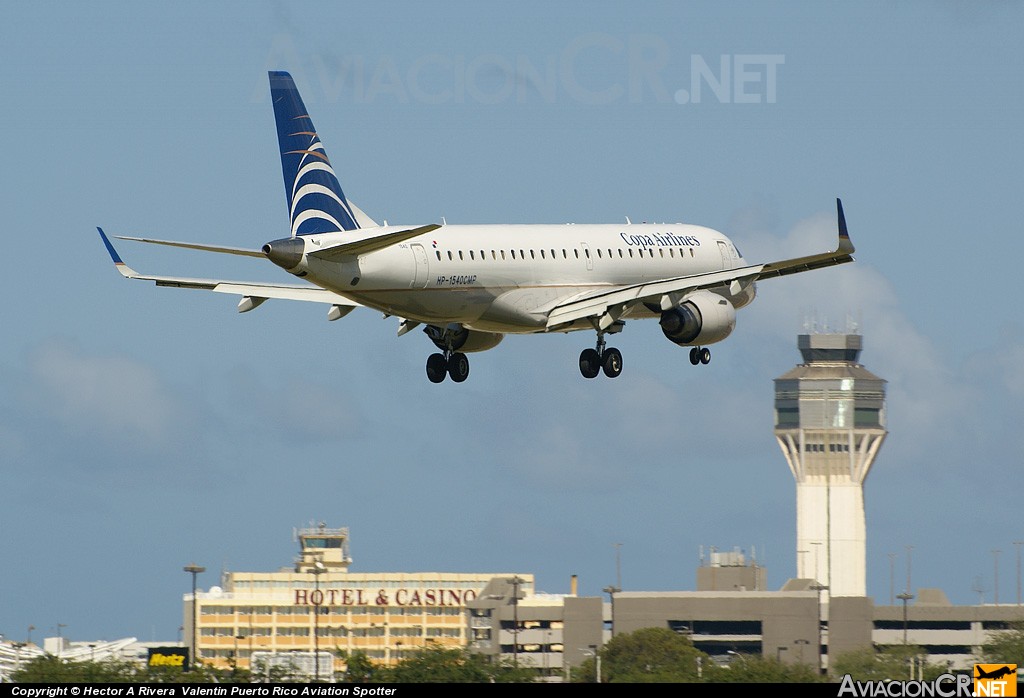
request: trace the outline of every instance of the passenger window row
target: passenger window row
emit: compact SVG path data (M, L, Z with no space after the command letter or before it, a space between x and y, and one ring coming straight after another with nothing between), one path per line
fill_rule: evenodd
M559 257L555 249L525 250L513 250L490 250L490 259L495 260L501 259L526 260L527 251L531 260L542 259L554 260ZM596 248L596 257L600 259L614 259L616 250L618 258L623 259L627 257L641 259L646 256L653 259L655 255L654 248L639 249L633 248L622 249L604 248ZM447 259L454 262L456 258L461 261L487 260L487 253L483 250L455 251L447 250ZM663 258L676 258L683 259L689 250L689 258L694 256L694 248L658 248L659 256ZM567 249L561 249L561 259L569 259ZM442 261L442 253L439 249L434 251L438 261ZM584 254L586 258L591 258L591 252L589 248L584 248ZM581 257L579 249L573 248L573 252L576 259Z

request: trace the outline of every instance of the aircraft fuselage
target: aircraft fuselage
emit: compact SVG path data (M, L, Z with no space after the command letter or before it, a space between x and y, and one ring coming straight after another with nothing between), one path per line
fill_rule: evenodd
M347 240L348 232L304 236L306 253L291 272L306 280L385 313L424 322L457 322L470 329L506 333L532 333L546 330L546 310L568 296L598 289L735 268L746 264L733 243L717 230L689 224L623 224L503 225L447 225L434 232L358 257L324 260L310 254ZM752 284L734 295L724 285L720 291L738 309L752 302L756 288ZM659 313L637 304L624 317L656 317ZM590 323L579 323L567 329L591 329Z

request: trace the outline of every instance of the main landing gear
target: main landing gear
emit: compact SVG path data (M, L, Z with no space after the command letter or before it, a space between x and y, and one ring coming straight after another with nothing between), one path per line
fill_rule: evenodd
M455 350L462 347L466 340L467 332L460 326L452 325L444 328L432 326L427 326L424 330L427 335L442 352L431 354L428 358L426 365L426 370L429 380L434 383L442 383L447 375L455 382L460 383L466 380L469 374L469 362L466 355Z
M586 349L581 352L579 359L579 365L581 374L588 379L596 377L602 370L608 378L614 378L620 375L623 367L622 353L617 349L612 347L605 348L604 332L598 332L597 344L595 349Z
M426 365L426 370L429 380L434 383L442 383L447 375L455 382L460 383L466 380L469 374L469 364L468 357L463 353L446 351L442 353L434 353L429 356Z

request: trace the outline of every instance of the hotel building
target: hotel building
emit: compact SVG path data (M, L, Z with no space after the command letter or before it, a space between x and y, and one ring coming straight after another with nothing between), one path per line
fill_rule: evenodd
M377 664L393 665L406 653L432 644L460 649L468 644L466 621L467 606L494 577L517 577L523 594L533 594L534 578L532 574L419 572L413 573L350 573L348 528L331 528L321 525L295 531L301 554L292 567L275 572L224 572L221 585L185 595L183 632L192 656L202 663L220 667L267 671L275 665L327 680L346 667L346 654L360 650Z

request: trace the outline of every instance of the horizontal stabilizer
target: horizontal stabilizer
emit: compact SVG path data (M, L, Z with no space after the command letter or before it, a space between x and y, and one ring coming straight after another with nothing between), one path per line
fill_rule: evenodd
M329 261L348 256L358 256L389 247L393 245L431 232L440 228L439 224L431 224L410 229L405 227L395 226L367 231L359 230L370 234L357 239L344 242L310 253L309 256Z
M141 274L125 264L102 229L97 228L107 250L120 274L126 278L153 281L157 286L203 290L238 295L251 300L239 306L240 313L253 309L265 300L270 298L313 302L320 302L349 307L360 307L362 305L328 290L310 285L294 285L258 282L248 282Z
M253 250L240 248L210 245L206 244L182 242L124 236L113 236L119 239L190 249L236 255L265 258L264 252L258 250Z

